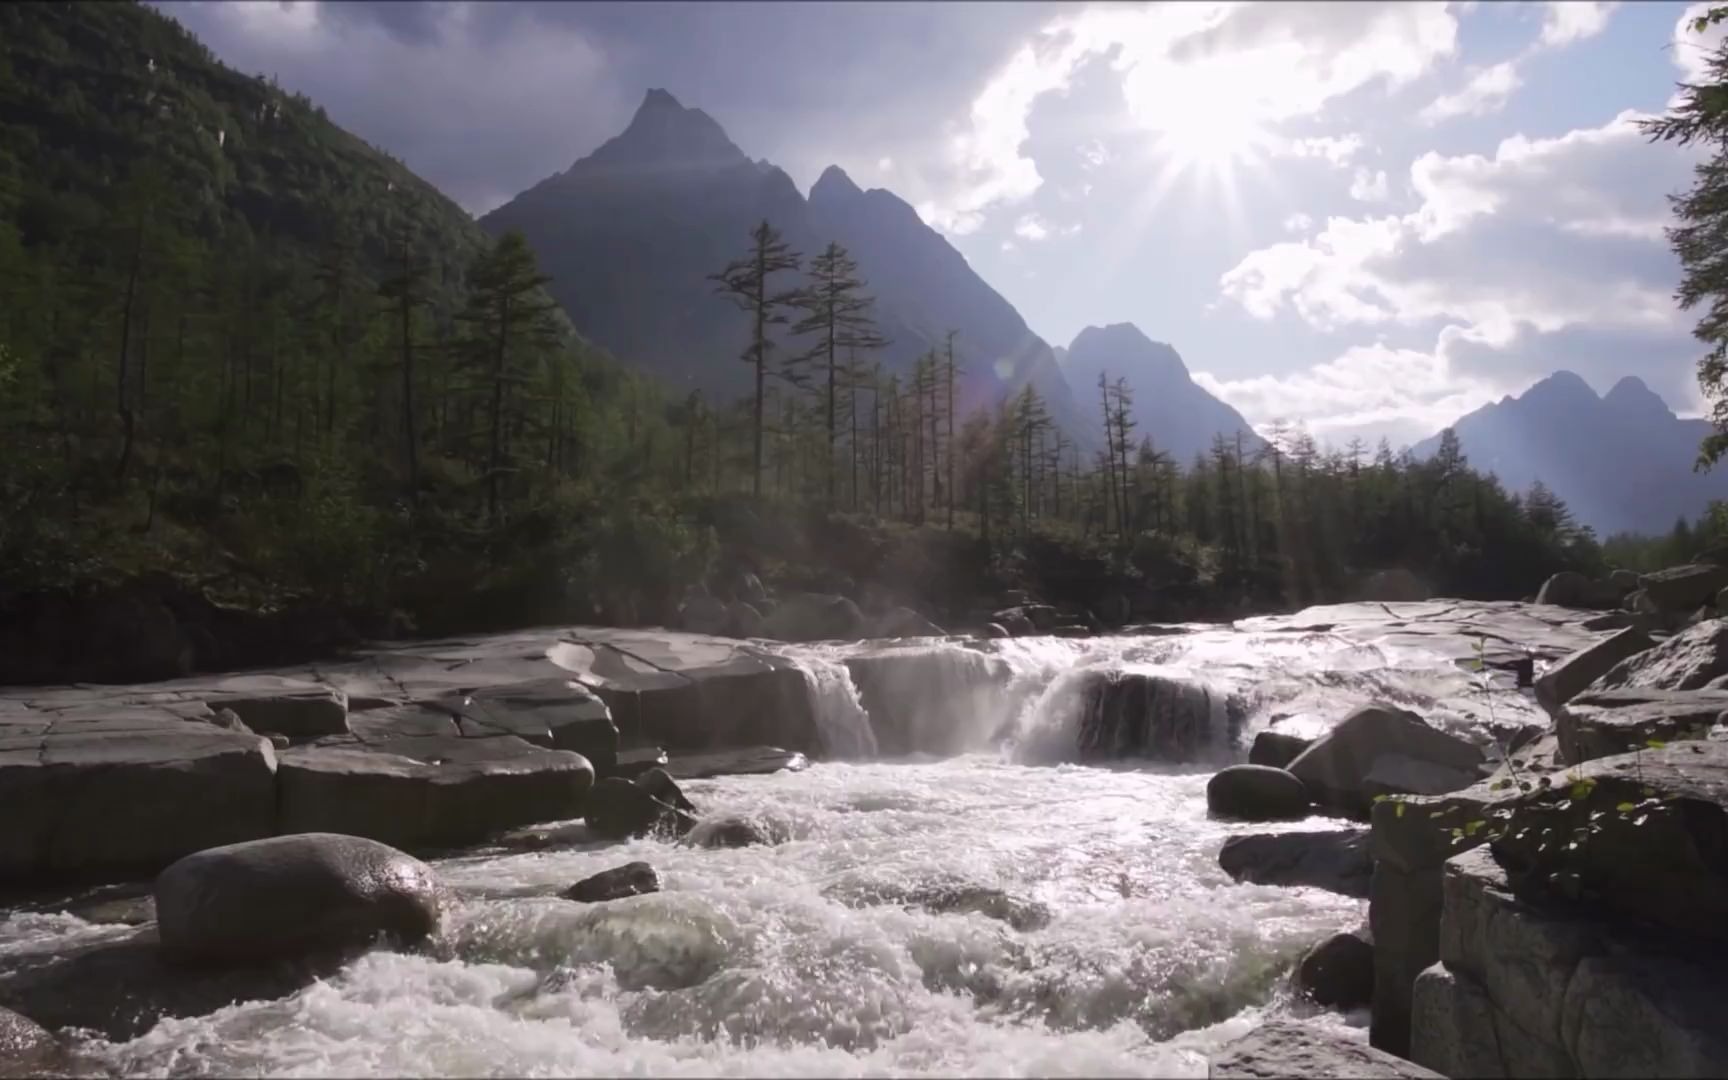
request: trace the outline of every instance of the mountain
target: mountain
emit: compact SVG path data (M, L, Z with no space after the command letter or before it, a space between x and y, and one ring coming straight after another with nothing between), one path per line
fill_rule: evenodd
M1509 490L1525 491L1538 479L1566 501L1576 518L1604 537L1617 532L1664 533L1679 515L1694 519L1713 498L1728 498L1728 472L1695 473L1693 467L1701 440L1711 431L1708 421L1677 418L1663 400L1634 375L1623 378L1601 398L1581 377L1569 371L1558 371L1517 397L1509 396L1462 417L1452 426L1472 467L1495 473ZM1417 458L1428 458L1438 449L1438 435L1411 448Z
M1085 435L1090 418L1073 404L1049 345L1030 331L1017 311L970 268L963 256L901 199L886 190L863 191L838 167L825 170L806 199L783 170L745 155L706 112L683 106L664 90L652 89L625 130L563 172L547 178L479 220L493 234L517 228L529 239L552 282L549 288L587 338L664 379L680 392L698 388L714 399L742 397L749 385L749 369L739 359L750 329L731 302L715 294L708 276L745 252L749 230L765 218L807 259L835 240L850 249L878 302L875 317L891 344L878 354L886 370L905 375L916 358L956 328L959 360L967 372L960 393L961 409L991 402L1031 381L1049 401L1052 413L1072 434Z
M1180 465L1210 449L1215 435L1221 433L1232 439L1241 432L1245 451L1259 448L1264 444L1239 412L1194 383L1181 357L1171 345L1152 340L1130 322L1099 326L1087 326L1064 351L1063 370L1074 395L1095 413L1101 411L1098 382L1101 372L1112 382L1125 377L1134 395L1133 419L1139 424L1131 433L1132 438L1150 437L1158 449L1172 452Z

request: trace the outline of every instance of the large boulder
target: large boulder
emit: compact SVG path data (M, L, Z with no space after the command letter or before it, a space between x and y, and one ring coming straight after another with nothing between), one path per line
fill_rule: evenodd
M1268 730L1264 730L1257 733L1250 749L1248 763L1283 769L1312 744L1314 739Z
M1368 897L1374 865L1369 850L1369 836L1366 830L1350 829L1236 836L1224 841L1218 859L1220 867L1235 881L1266 885L1315 887L1353 897Z
M1478 769L1463 769L1398 753L1388 753L1376 757L1361 782L1361 792L1370 802L1395 795L1442 795L1467 788L1482 778Z
M1712 603L1717 594L1728 585L1728 567L1709 563L1694 563L1669 568L1643 575L1639 580L1639 586L1651 602L1661 609L1672 612L1690 612L1701 606Z
M1350 1009L1368 1005L1372 998L1374 970L1373 947L1366 933L1339 933L1317 944L1302 956L1294 973L1294 982L1299 992L1322 1006Z
M583 903L597 903L661 891L661 882L658 872L647 862L633 861L583 879L561 894L564 898Z
M1003 628L1008 636L1018 637L1034 635L1038 630L1020 608L1010 608L991 613L991 624Z
M1628 627L1574 653L1550 668L1535 683L1536 700L1551 714L1623 661L1653 647L1655 643L1638 627Z
M1692 626L1649 649L1634 654L1616 664L1592 685L1592 689L1632 688L1638 689L1689 690L1699 689L1728 674L1728 620L1713 619Z
M622 839L653 834L674 836L686 834L695 826L696 820L690 813L656 797L653 792L635 782L613 777L600 781L589 796L584 816L589 828L598 835L610 839Z
M354 836L310 832L211 848L180 859L157 876L154 892L161 945L166 955L177 963L239 965L362 949L381 939L409 945L436 931L440 915L439 887L429 866L384 844Z
M1661 691L1624 688L1586 692L1557 713L1554 723L1562 760L1572 765L1608 756L1642 750L1675 741L1707 738L1728 716L1728 690Z
M1378 759L1386 755L1399 755L1412 761L1453 770L1456 776L1472 778L1459 785L1467 787L1485 761L1482 752L1472 744L1428 725L1415 713L1385 705L1370 705L1357 709L1320 738L1287 766L1289 771L1305 783L1317 802L1350 816L1365 819L1374 794L1363 786Z
M1314 1077L1403 1080L1442 1080L1439 1074L1380 1050L1339 1031L1286 1020L1267 1023L1225 1046L1212 1057L1208 1073L1209 1080L1259 1080L1263 1078Z
M1194 761L1231 742L1240 719L1239 703L1203 684L1141 672L1101 671L1090 674L1081 685L1082 710L1078 742L1079 759L1085 761L1149 758L1166 761Z
M179 857L204 848L269 836L277 831L276 753L269 740L198 724L159 719L120 707L57 718L51 730L0 724L0 883L33 883L46 879L121 877L155 873Z
M295 739L344 734L349 731L347 695L340 690L325 685L273 675L247 675L228 678L216 683L204 700L212 708L231 709L251 731L264 735L279 734Z
M55 1037L39 1024L13 1011L0 1007L0 1078L50 1075L60 1072L64 1065L64 1054Z
M1283 769L1251 764L1231 766L1219 771L1209 780L1206 791L1209 815L1221 818L1254 821L1284 820L1305 817L1311 812L1312 798L1301 780Z
M770 639L792 642L804 642L860 638L864 636L865 621L857 605L845 597L818 593L791 593L782 597L763 622L762 635Z

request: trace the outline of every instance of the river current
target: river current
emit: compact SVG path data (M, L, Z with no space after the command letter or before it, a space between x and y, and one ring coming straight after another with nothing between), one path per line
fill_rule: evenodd
M1367 903L1318 890L1234 884L1217 866L1218 847L1231 834L1343 826L1321 818L1282 827L1208 821L1203 788L1220 761L1242 759L1246 737L1267 724L1312 735L1367 700L1391 700L1455 730L1479 729L1490 706L1496 723L1534 720L1529 701L1514 693L1488 704L1454 652L1337 636L1210 627L1160 635L994 641L983 650L945 641L900 646L909 673L892 702L927 751L886 761L843 659L870 646L774 646L805 670L827 741L844 757L797 772L691 781L684 788L703 813L753 816L781 843L715 851L648 840L527 852L488 849L434 862L456 897L440 942L419 953L374 952L289 999L231 1006L207 1017L166 1021L129 1043L90 1040L83 1047L112 1072L129 1075L772 1075L1205 1076L1207 1054L1269 1015L1299 1013L1322 1023L1361 1027L1365 1016L1320 1016L1288 996L1283 976L1306 946L1365 920ZM1199 681L1242 701L1244 740L1204 763L1071 764L1085 672L1139 670ZM586 907L556 897L575 880L638 858L659 869L664 891ZM0 953L125 933L64 914L0 916ZM946 906L916 901L933 890L995 898Z

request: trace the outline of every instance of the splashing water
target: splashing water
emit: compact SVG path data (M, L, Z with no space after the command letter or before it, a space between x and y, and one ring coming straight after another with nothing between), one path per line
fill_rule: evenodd
M830 758L851 760L873 758L878 754L877 740L870 719L861 702L850 672L844 663L816 654L799 657L798 664L810 688L815 717L826 753Z

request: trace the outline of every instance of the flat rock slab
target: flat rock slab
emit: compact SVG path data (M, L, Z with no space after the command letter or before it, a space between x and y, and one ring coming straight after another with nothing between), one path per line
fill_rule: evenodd
M1704 738L1728 716L1728 691L1714 690L1680 691L1647 691L1624 689L1590 692L1575 699L1555 715L1555 727L1564 761L1575 764L1609 756L1652 748L1655 744Z
M731 775L769 774L781 771L799 771L808 767L809 761L803 753L765 746L731 751L672 755L664 767L674 779L689 780Z
M1356 1078L1407 1078L1411 1080L1441 1080L1440 1074L1367 1045L1367 1041L1292 1021L1271 1022L1226 1045L1212 1058L1208 1072L1210 1080L1249 1080L1299 1077Z

